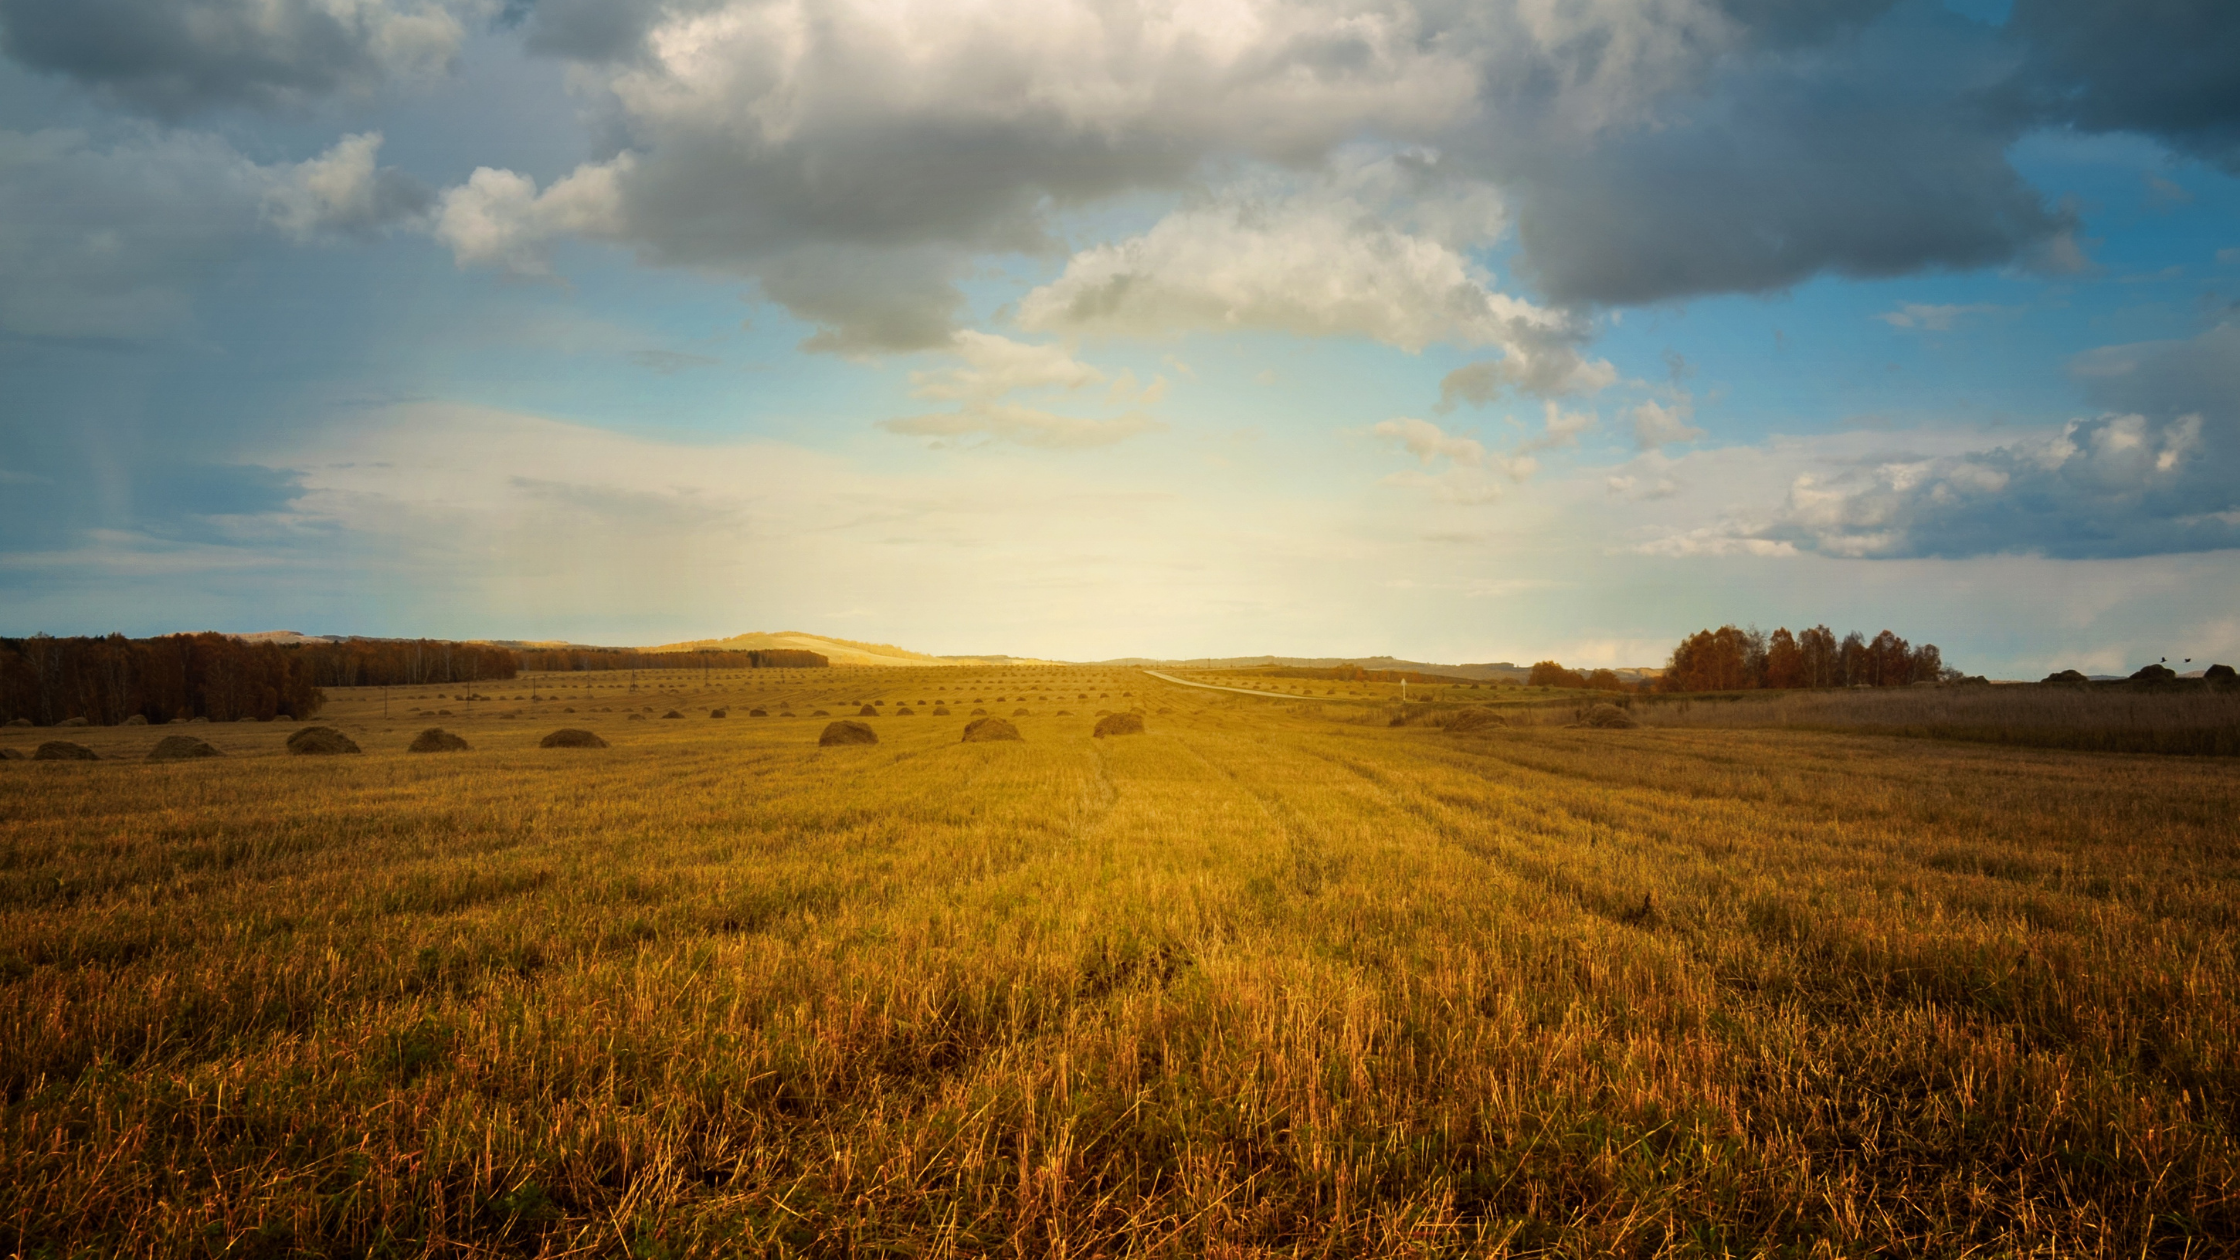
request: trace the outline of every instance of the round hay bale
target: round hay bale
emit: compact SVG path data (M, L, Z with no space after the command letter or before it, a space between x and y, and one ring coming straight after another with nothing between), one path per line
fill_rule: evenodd
M1462 710L1451 717L1444 726L1450 733L1470 733L1505 726L1507 720L1490 708L1480 706Z
M94 751L81 745L66 741L48 741L40 745L33 755L32 760L45 761L87 761L101 759Z
M610 746L604 739L591 731L575 728L564 728L550 733L540 741L540 748L606 748Z
M211 720L206 716L202 715L198 715L187 719L188 724L207 724Z
M438 728L428 728L420 733L408 747L408 751L414 753L470 751L470 746L462 737Z
M358 754L361 750L351 739L332 727L315 726L302 729L289 737L286 745L289 752L295 755L331 755Z
M768 713L766 709L757 707L750 710L749 717L767 717Z
M932 716L950 716L950 712L945 706L936 706L932 711Z
M1055 711L1054 716L1071 716L1070 711L1062 709Z
M1023 741L1023 737L1010 722L995 717L984 717L968 723L964 729L962 742Z
M9 721L6 725L11 728L27 728L33 725L32 721L26 717L18 717Z
M828 711L821 709L812 710L811 716L829 716Z
M682 719L684 715L678 710L672 709L662 714L662 720L669 720Z
M818 741L820 746L871 745L879 741L874 729L864 722L843 719L829 723L821 733Z
M907 706L900 706L894 712L894 716L908 716L915 715L915 711L911 708Z
M89 720L82 716L74 716L55 723L56 727L85 727L90 725Z
M1030 713L1028 709L1021 707L1014 710L1013 716L1030 716Z
M146 759L150 761L168 761L210 758L223 756L221 751L204 741L191 736L173 735L162 739L150 752Z
M1144 733L1144 724L1141 716L1134 713L1114 713L1101 718L1094 727L1093 735L1097 738L1121 735L1138 735Z
M641 721L646 720L645 716L641 713L631 713L627 715L627 720L632 721Z
M126 717L120 724L127 726L143 726L148 725L147 719L143 714L135 713Z
M859 710L858 716L869 716L874 717L879 716L877 709L873 706L869 704L865 704Z
M27 759L25 754L16 748L0 748L0 761L11 760L23 760Z
M722 708L718 708L710 710L709 717L712 719L722 719L727 718L727 710Z
M986 709L982 708L974 708L971 712L971 716L982 716L986 714Z
M1636 720L1624 710L1609 704L1597 704L1588 711L1580 724L1585 727L1599 729L1630 729L1638 726Z

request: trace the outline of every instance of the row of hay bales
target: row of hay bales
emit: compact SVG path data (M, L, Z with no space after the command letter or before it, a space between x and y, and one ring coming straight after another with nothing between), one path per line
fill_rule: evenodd
M877 732L866 723L849 718L829 723L818 738L820 746L869 745L878 743ZM980 716L967 723L963 730L961 742L980 742L1023 741L1023 736L1010 721L995 716ZM1145 729L1141 714L1117 713L1103 716L1093 729L1093 737L1102 739L1110 736L1143 734Z
M289 754L313 756L359 754L363 750L344 733L332 727L312 726L291 734L286 745ZM222 751L195 736L171 735L159 742L145 757L150 761L175 761L222 757ZM818 741L821 746L876 744L879 737L870 725L850 718L828 723ZM965 725L962 742L1024 741L1014 724L999 717L981 716ZM462 737L437 727L421 731L408 747L410 753L471 751L471 745ZM86 761L103 759L96 751L79 744L59 740L42 743L30 759L45 761ZM596 733L584 729L566 728L549 733L540 742L541 748L605 748L611 745ZM1103 715L1092 730L1095 738L1144 733L1143 717L1132 712ZM0 750L0 759L21 759L24 754L14 749Z

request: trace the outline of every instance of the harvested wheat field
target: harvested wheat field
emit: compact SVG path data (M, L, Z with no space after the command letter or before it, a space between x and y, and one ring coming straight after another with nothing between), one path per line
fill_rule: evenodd
M1793 726L1585 725L1586 713L1525 703L1445 728L1372 693L1334 702L1195 691L1113 669L804 670L789 678L540 679L613 747L593 757L540 751L541 726L489 704L444 719L475 751L436 758L406 752L444 698L337 693L319 716L363 755L287 756L287 723L199 728L225 756L151 765L151 728L77 731L101 761L0 766L0 1251L22 1255L2109 1256L2230 1254L2240 1233L2240 762L2046 749ZM821 719L624 725L647 705L861 710L876 745L820 748ZM905 698L969 708L1023 699L1022 742L962 743L955 723L875 716ZM1034 716L1083 693L1166 713L1132 739L1094 739L1092 717ZM0 745L32 751L42 732L4 730Z

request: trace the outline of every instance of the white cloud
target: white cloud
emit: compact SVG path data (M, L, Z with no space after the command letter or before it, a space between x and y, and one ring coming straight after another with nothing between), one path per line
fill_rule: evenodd
M378 131L346 136L326 152L304 162L273 170L264 201L265 216L286 234L302 242L328 231L363 237L412 220L427 210L431 197L421 184L393 168L378 168L376 159L384 138Z
M466 184L445 191L435 215L434 234L453 250L458 265L495 265L520 274L541 275L550 270L545 251L552 239L567 236L610 238L623 229L621 182L635 165L632 156L626 152L606 164L584 164L540 193L532 179L507 170L482 167L474 171Z
M1447 433L1436 424L1417 418L1397 417L1371 425L1370 434L1391 443L1397 443L1427 466L1442 456L1458 464L1474 467L1483 465L1486 453L1483 445L1476 440Z
M1415 456L1426 469L1443 459L1450 465L1442 471L1405 470L1382 477L1381 484L1425 493L1435 498L1459 504L1480 504L1498 501L1507 485L1531 479L1541 467L1533 452L1577 445L1577 435L1596 422L1593 413L1565 413L1549 402L1542 431L1506 450L1490 451L1477 439L1450 433L1432 422L1412 417L1394 417L1369 427L1368 435Z
M1649 398L1630 409L1635 442L1644 451L1654 451L1666 445L1691 441L1702 436L1704 431L1690 423L1694 413L1693 399L1684 391L1675 390L1665 403Z
M1140 235L1088 248L1074 255L1060 276L1023 297L1017 318L1024 329L1154 339L1198 331L1269 330L1311 337L1353 336L1416 352L1434 343L1503 347L1505 358L1481 366L1485 384L1450 385L1446 392L1486 402L1503 384L1534 393L1591 392L1615 378L1608 364L1583 362L1572 345L1584 332L1572 318L1497 291L1464 250L1499 231L1498 207L1483 187L1420 188L1403 203L1391 161L1364 164L1310 188L1258 186L1236 189L1209 203L1174 211Z
M1782 509L1764 532L1837 556L1874 557L2029 550L2061 555L2123 555L2148 550L2240 545L2240 532L2224 514L2240 503L2240 492L2206 468L2203 416L2191 413L2162 423L2136 414L2074 420L2047 436L1960 455L1885 461L1796 476Z
M1992 304L1933 304L1907 303L1872 317L1899 329L1938 332L1953 331L1957 323L1965 317L2013 314L2022 308Z
M1164 376L1140 387L1131 373L1115 380L1058 345L1028 343L970 330L958 333L950 347L957 363L910 373L912 395L921 399L957 404L954 411L883 420L878 427L895 434L942 439L942 444L974 436L1048 449L1078 449L1109 445L1168 427L1139 409L1162 400L1167 386ZM1067 416L1040 406L1005 400L1015 393L1038 393L1044 400L1078 393L1106 385L1104 404L1131 408L1122 415L1101 419Z

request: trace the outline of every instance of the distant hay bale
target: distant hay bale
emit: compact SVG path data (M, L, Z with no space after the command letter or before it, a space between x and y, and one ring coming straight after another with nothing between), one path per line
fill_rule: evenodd
M322 726L305 727L289 737L286 746L292 755L335 755L358 754L361 750L349 737L334 728Z
M829 716L828 710L816 709L811 714L811 716Z
M133 726L144 726L148 724L146 717L142 714L136 713L127 716L120 725Z
M1021 707L1014 710L1013 716L1029 716L1030 714L1028 709Z
M565 728L551 732L540 741L541 748L606 748L610 746L604 739L591 731L574 728Z
M27 728L33 726L32 721L26 717L16 717L5 724L12 728Z
M792 711L783 709L779 712L778 716L782 718L792 718L796 716Z
M408 751L414 753L426 753L468 751L470 746L462 737L439 728L428 728L420 733L408 747Z
M27 759L24 753L14 748L0 748L0 761L11 760L23 760Z
M632 721L642 721L646 719L642 713L631 713L627 715L627 720Z
M169 761L208 758L224 756L221 751L201 739L183 735L172 735L161 740L150 752L146 759L150 761Z
M877 709L873 705L865 704L859 710L858 716L867 716L874 717L879 716Z
M971 716L980 716L985 715L987 711L983 708L974 708L971 712Z
M950 711L944 706L936 706L932 711L932 715L937 716L946 716L950 715Z
M2213 664L2204 671L2203 678L2207 683L2228 685L2240 681L2240 672L2236 672L2232 666L2224 664Z
M1626 711L1610 704L1598 704L1589 709L1578 726L1599 729L1630 729L1638 726L1637 721Z
M101 759L94 751L81 745L66 741L48 741L40 745L33 755L32 760L45 761L87 761Z
M1055 716L1071 716L1071 712L1067 710L1061 709L1056 711Z
M1452 733L1470 733L1505 726L1506 719L1491 708L1481 706L1465 709L1454 714L1445 724L1445 729Z
M671 709L661 715L662 720L673 720L682 719L684 715L679 710Z
M844 719L829 723L821 733L818 741L820 746L872 745L878 743L878 737L874 729L867 724L859 721Z
M58 727L85 727L90 725L89 720L82 716L74 716L54 723Z
M907 706L900 706L894 712L894 716L908 716L915 715L915 711L911 708Z
M2041 681L2045 684L2066 685L2080 685L2088 683L2089 679L2082 673L2074 669L2064 669L2048 676Z
M1136 735L1144 733L1144 722L1140 715L1131 712L1110 714L1100 719L1094 727L1093 735L1097 738L1122 735Z
M186 720L190 724L207 724L210 720L207 716L201 715L197 715Z
M727 710L722 708L717 708L710 711L709 716L712 719L722 719L727 718Z
M1023 737L1010 722L994 717L984 717L968 723L963 732L962 742L1023 741Z

